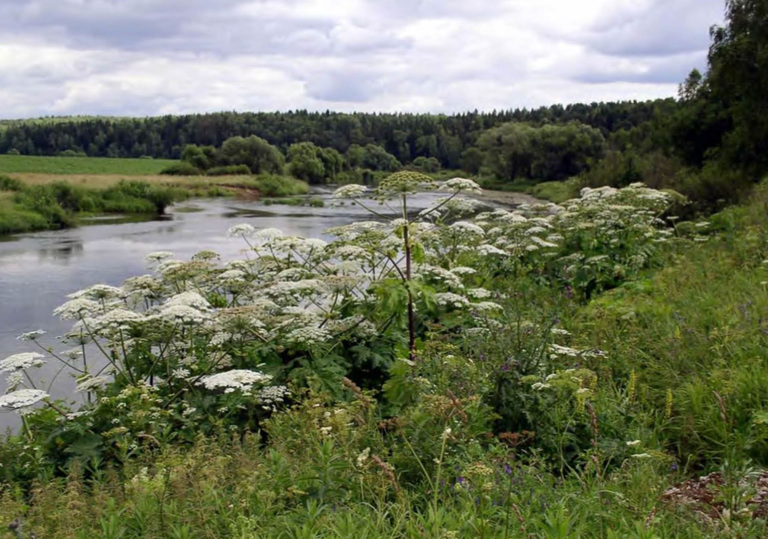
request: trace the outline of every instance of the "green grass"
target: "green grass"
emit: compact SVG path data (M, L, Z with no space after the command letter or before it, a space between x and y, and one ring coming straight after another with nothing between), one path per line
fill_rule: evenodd
M102 213L141 214L162 214L167 206L177 200L182 200L188 196L188 191L170 187L134 180L124 180L103 189L96 189L79 186L63 181L43 184L32 185L0 175L0 234L9 234L49 229L69 228L76 225L79 217Z
M90 157L60 157L9 155L0 155L0 174L19 173L60 174L83 174L137 176L158 174L164 168L177 162L173 160L157 159L96 158Z
M562 181L543 182L529 187L525 192L537 198L543 199L558 204L570 199L577 197L579 192L579 185L577 180L573 179L572 180Z

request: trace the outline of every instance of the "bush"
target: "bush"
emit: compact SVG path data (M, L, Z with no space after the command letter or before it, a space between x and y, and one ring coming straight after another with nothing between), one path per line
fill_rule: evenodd
M281 176L266 174L261 174L256 180L256 187L259 191L262 197L287 197L309 193L309 187L307 183L301 180L285 176Z
M211 176L236 175L251 175L251 171L247 165L242 164L238 165L219 166L211 168L206 171L206 175Z
M0 175L0 191L20 191L24 189L24 184L20 180L3 175Z
M159 173L163 175L188 176L199 176L204 174L201 170L190 164L185 162L179 162L164 168Z

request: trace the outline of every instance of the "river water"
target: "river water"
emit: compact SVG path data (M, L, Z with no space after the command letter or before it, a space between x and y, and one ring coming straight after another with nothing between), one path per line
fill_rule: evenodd
M239 257L246 246L242 239L226 237L227 229L235 224L248 223L257 228L275 227L290 235L325 239L326 228L372 218L365 210L355 205L331 206L329 191L315 191L312 197L325 199L326 207L267 205L259 202L228 199L198 199L172 206L162 219L139 222L116 219L100 219L78 228L12 236L0 239L0 359L16 353L36 350L35 343L18 341L16 337L22 333L42 329L47 332L37 342L56 351L68 348L55 338L71 329L71 321L60 321L52 315L53 309L67 300L66 295L96 283L118 286L129 277L149 273L143 258L152 251L172 251L177 259L185 260L201 250L211 250L219 253L224 261ZM72 398L73 380L65 376L58 379L50 392L56 398ZM416 196L408 204L414 210L431 206L437 194L429 193ZM18 413L0 412L0 429L18 426ZM52 361L36 373L38 381L50 380L59 365ZM510 207L516 201L507 197L503 203L491 203L492 206ZM0 394L5 392L4 375L0 375ZM39 388L45 389L48 384L42 383Z

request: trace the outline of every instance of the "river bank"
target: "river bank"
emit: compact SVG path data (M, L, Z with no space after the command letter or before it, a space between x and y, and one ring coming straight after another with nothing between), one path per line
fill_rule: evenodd
M128 180L116 175L86 175L12 174L0 177L0 235L47 230L56 230L74 227L93 217L106 214L117 214L149 218L154 215L163 215L168 205L196 197L216 197L235 196L253 199L302 195L310 192L306 182L289 177L265 175L257 177L247 176L172 178L165 176L138 176Z

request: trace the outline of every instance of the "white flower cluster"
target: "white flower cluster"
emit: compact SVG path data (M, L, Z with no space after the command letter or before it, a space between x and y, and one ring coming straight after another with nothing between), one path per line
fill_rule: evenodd
M291 393L287 387L280 385L278 386L269 386L262 389L258 394L257 399L265 410L276 411L278 406L284 403Z
M455 177L444 182L437 188L441 191L462 192L475 194L479 194L483 191L476 182L470 179Z
M336 189L332 196L337 199L344 198L355 198L360 196L366 193L367 187L362 185L354 184L348 184Z
M50 396L45 391L33 389L19 389L0 397L0 408L5 408L18 409L27 407L35 404Z
M235 369L219 373L201 377L198 384L209 390L214 390L223 389L225 393L230 393L237 390L244 391L248 391L258 384L262 384L270 381L272 377L257 371L241 369Z
M34 352L27 352L12 355L0 361L0 373L5 373L24 370L30 368L42 366L45 362L42 358L45 358L42 354Z

